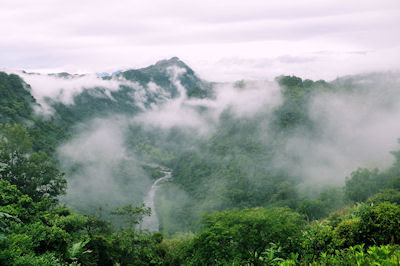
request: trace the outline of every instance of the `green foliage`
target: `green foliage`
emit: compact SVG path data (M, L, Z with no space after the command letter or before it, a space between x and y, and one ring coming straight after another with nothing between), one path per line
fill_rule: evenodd
M242 264L249 263L260 264L265 256L265 252L274 247L273 243L279 246L279 250L283 255L287 255L299 248L300 240L304 222L301 216L291 211L287 208L275 208L269 209L255 208L253 209L235 210L219 212L206 216L203 221L204 229L194 239L189 254L194 254L189 259L191 263L198 265L212 264L216 265L236 263Z
M0 265L64 265L71 263L71 265L112 265L118 263L125 265L133 264L140 265L160 264L165 253L160 244L164 237L159 233L138 232L133 226L138 223L142 214L149 214L149 210L142 207L126 206L117 210L116 214L128 217L130 227L114 232L108 229L107 223L97 219L76 214L61 206L49 205L45 201L35 202L28 196L21 193L15 185L11 185L8 181L0 180L0 229L3 237L0 241Z
M150 215L151 213L151 209L144 206L144 204L141 206L137 206L135 207L131 205L127 205L120 208L118 208L114 211L112 213L113 215L124 216L125 216L124 222L128 224L130 228L132 228L136 225L140 223L142 220L144 215Z
M334 229L334 242L337 247L347 247L359 244L372 245L379 245L393 243L399 243L400 218L400 209L398 205L387 202L383 202L376 205L367 203L358 205L354 208L353 212L342 218L338 224Z
M345 207L346 203L345 199L344 198L344 189L341 187L334 187L332 188L328 188L322 191L319 196L318 199L322 201L325 206L328 213L339 209Z
M264 251L263 251L259 257L259 263L261 263L263 265L278 265L281 263L280 262L284 261L283 259L278 257L277 255L280 253L281 253L282 248L273 243L271 243L269 248L268 248ZM258 255L257 253L256 256Z
M31 236L34 242L33 245L35 252L39 253L43 253L47 251L57 251L64 255L67 250L68 245L71 239L68 233L64 230L56 226L48 226L42 222L38 221L31 224L21 226L16 228L16 232L19 232L21 234L27 234Z
M384 202L396 203L396 204L400 205L400 191L393 189L387 188L389 189L383 189L381 190L376 194L371 197L369 201L375 204L378 204Z
M7 124L22 123L31 125L28 130L34 138L33 141L33 149L36 151L42 150L49 154L53 152L57 143L63 140L68 133L65 126L60 126L60 119L57 123L54 118L44 118L33 113L33 108L39 106L30 93L30 86L24 83L19 76L12 74L9 75L3 72L0 72L0 123Z
M170 92L173 97L177 96L178 90L175 84L171 80L171 68L178 67L185 70L180 76L179 81L186 89L187 97L198 98L205 98L212 95L212 85L199 79L189 67L177 57L166 60L162 60L151 66L145 68L134 70L129 70L120 74L126 79L140 83L142 86L147 87L148 83L151 81L155 83L167 91Z
M77 261L79 257L85 254L91 253L91 250L84 250L84 248L86 245L90 240L90 238L87 238L87 239L73 244L71 248L68 250L67 255L68 258L73 261Z
M328 90L329 86L325 81L314 82L310 80L302 80L301 78L294 76L281 76L276 78L283 91L284 101L281 106L278 107L275 112L275 119L274 123L278 131L285 134L290 133L292 129L299 127L303 128L312 129L313 125L308 115L308 102L312 93L317 87L320 91L323 88Z
M66 231L71 233L76 232L80 233L80 229L81 230L86 227L89 222L89 218L75 213L70 213L72 214L64 215L54 215L56 218L54 222L53 221L54 225Z
M400 208L398 205L392 204L388 202L383 202L368 209L361 214L361 218L360 229L362 239L362 243L371 244L376 244L378 245L392 243L400 244Z
M63 177L63 175L51 161L49 157L44 152L30 153L32 149L32 140L25 128L17 124L13 126L6 124L1 133L0 144L0 162L4 165L0 174L1 178L8 181L12 184L16 185L21 192L30 196L36 202L40 201L44 198L48 198L56 201L56 197L64 193L66 188L66 181Z
M376 193L382 186L380 183L380 179L379 174L377 168L372 171L366 169L359 169L351 174L351 178L346 178L345 195L346 197L354 202L361 202L365 201L369 197Z
M221 113L219 123L212 137L199 140L193 143L193 136L182 131L178 142L173 142L178 148L171 147L167 149L174 152L175 158L168 165L173 171L173 177L170 182L158 191L158 197L163 199L162 202L157 200L157 209L167 210L161 215L161 226L166 234L171 235L181 230L189 231L196 231L196 223L200 218L202 213L229 209L237 207L246 208L261 206L269 207L274 206L288 206L294 208L298 206L297 180L284 171L277 170L270 163L280 143L279 137L271 143L260 143L259 137L264 131L265 116L261 115L253 119L243 118L238 118L229 111ZM182 139L185 144L190 142L190 147L181 144Z
M74 98L74 106L49 101L56 114L45 119L33 114L32 107L36 104L29 92L29 87L18 76L0 73L0 123L11 123L1 127L0 146L0 265L151 265L155 264L178 265L182 264L205 265L223 264L246 265L284 265L307 264L360 265L377 264L388 265L398 263L398 246L375 246L399 242L399 227L400 151L392 152L397 161L386 171L359 169L347 177L344 192L346 199L356 202L368 202L333 213L324 221L316 221L305 226L301 213L309 220L320 219L345 205L342 188L324 189L317 198L305 199L298 191L297 186L301 179L288 169L276 169L274 164L292 133L301 132L313 138L318 138L318 128L309 115L310 100L314 94L332 89L332 85L322 81L303 80L294 76L283 76L276 79L282 88L283 103L271 112L261 112L251 117L236 116L232 110L224 110L210 136L199 136L195 133L175 128L168 130L136 124L129 127L128 149L145 161L162 163L173 169L173 179L161 187L155 198L161 225L166 236L170 237L180 231L198 232L165 240L163 234L146 232L135 229L142 216L150 214L148 209L131 205L117 209L114 214L125 218L126 226L116 231L109 223L97 217L83 216L57 204L57 197L65 192L66 182L50 157L59 143L71 134L71 129L76 123L111 113L132 115L141 112L131 95L134 89L123 85L120 90L111 92L112 99L106 97L102 88L89 89ZM179 93L166 68L172 65L178 65L186 70L180 80L189 97L203 98L212 95L211 86L193 75L193 71L175 57L144 69L126 71L120 75L145 86L151 81L164 88L175 98ZM134 191L127 185L132 178L127 162L115 164L116 175L120 176L125 190L139 195L144 192ZM144 170L154 179L162 175L159 170L143 166ZM158 101L158 96L148 93L145 107ZM201 230L196 223L201 214L219 211L204 217ZM287 208L260 208L260 207L287 206L298 211L297 213ZM245 82L237 82L236 87L245 91ZM271 135L267 142L259 139L263 134ZM16 122L29 124L28 130L22 126Z
M132 228L127 228L123 230L115 233L112 237L112 244L115 248L114 249L116 262L122 265L129 265L133 264L140 265L153 265L162 264L162 260L164 253L160 246L160 240L158 236L155 236L147 232L139 232Z
M400 151L392 152L396 159L395 163L388 169L380 173L377 169L371 171L367 169L359 169L351 174L351 178L346 178L345 195L346 197L354 202L365 202L369 197L373 196L371 199L372 202L378 202L389 201L395 203L399 203L398 196L396 191L400 191Z
M306 199L301 202L299 206L296 210L300 213L305 215L309 220L313 220L321 218L326 216L327 215L326 208L325 204L320 200L318 199Z
M164 262L163 260L164 265L184 265L187 259L186 258L191 247L194 236L193 234L189 233L186 234L180 233L169 239L164 239L160 245L161 249L165 252Z
M38 260L39 261L51 258L55 254L62 255L66 250L70 238L67 232L58 227L49 225L43 222L40 218L45 216L41 209L41 203L35 203L26 195L22 196L20 191L17 190L15 186L11 185L6 181L1 181L0 186L2 191L7 193L7 197L3 197L0 206L0 210L6 210L10 213L13 213L14 219L9 219L6 221L7 229L5 232L6 240L6 246L0 253L0 263L7 265L14 264L19 265L20 261L33 257L39 256L32 261ZM51 251L53 255L44 255Z
M359 218L351 218L353 219L349 219L345 220L338 224L338 225L334 230L334 240L336 245L339 246L343 247L347 247L360 243L361 238L360 233L361 222Z
M158 179L164 176L165 175L160 168L156 167L152 167L147 165L143 165L142 167L149 176L154 180Z
M327 254L321 254L320 258L315 260L309 265L399 265L400 250L398 246L372 246L365 250L363 245L356 245L343 250L338 250L333 255Z
M276 78L277 82L278 80L279 85L288 88L296 88L303 87L303 83L301 78L294 76L281 76Z
M3 72L0 72L0 123L21 122L25 119L30 118L32 113L32 105L36 103L29 91L29 87L22 81L20 77L14 74L9 75Z
M4 157L8 155L12 161L19 159L17 158L13 158L18 156L27 154L32 151L32 140L27 131L24 127L18 124L14 124L12 127L10 124L6 124L5 126L0 128L1 136L0 148L2 152Z
M308 261L311 261L319 256L323 252L333 252L334 248L335 248L336 242L334 239L334 233L332 227L322 222L316 221L307 226L303 233L303 236L301 244L302 249L301 253L304 259Z
M34 204L32 199L28 196L23 194L17 189L15 185L11 185L8 181L0 179L0 191L1 195L0 200L0 211L9 214L7 215L11 215L16 219L8 219L4 222L9 225L17 221L27 222L32 220L32 216L37 212L39 206Z
M16 257L12 264L13 265L26 266L24 265L41 266L61 266L66 264L61 262L54 253L50 252L44 254L37 256L30 254L25 254L19 257Z
M2 214L0 218L0 224L2 236L0 252L0 264L5 265L61 265L66 257L67 252L74 239L80 237L80 233L86 226L88 219L82 216L75 214L71 215L69 211L64 208L55 208L54 203L49 202L49 198L45 197L35 201L29 196L22 193L16 185L12 185L9 181L0 178L0 213Z

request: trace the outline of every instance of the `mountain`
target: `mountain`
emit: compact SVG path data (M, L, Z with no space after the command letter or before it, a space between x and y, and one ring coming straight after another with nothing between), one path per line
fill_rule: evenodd
M76 124L97 117L105 117L111 114L122 114L133 115L145 111L153 105L157 105L169 99L179 97L181 93L185 93L190 98L204 98L212 95L212 84L200 79L190 67L176 57L166 60L162 60L146 68L119 71L110 76L99 77L87 75L70 74L65 72L50 74L28 73L24 71L8 74L0 72L0 123L19 123L30 125L31 132L35 137L37 150L41 146L46 148L47 152L52 153L56 144L69 136L72 127ZM71 94L71 102L63 100L68 93L69 86L71 91L77 87L82 88ZM47 83L54 85L46 89L46 94L35 94L35 90L42 93L42 86ZM43 109L50 110L50 115L42 114ZM184 91L179 92L178 86L182 86ZM36 100L32 95L38 96Z
M66 105L56 100L49 99L51 107L55 109L57 113L67 114L71 120L76 121L89 118L89 117L109 114L110 112L118 114L126 113L133 114L140 112L147 108L152 104L159 103L169 99L178 97L180 93L177 86L182 85L188 97L193 97L202 98L211 96L212 92L212 85L200 79L190 67L176 57L166 60L162 60L151 66L139 69L133 69L121 72L111 76L101 77L106 80L119 82L119 89L110 91L103 87L87 87L80 93L74 96L74 105ZM58 76L64 73L59 73ZM178 71L181 73L174 73ZM177 75L175 79L174 75Z
M3 72L0 72L0 123L15 122L21 123L30 118L33 111L32 107L37 103L30 93L30 87L18 76L13 74L9 75Z
M0 261L5 265L30 265L34 254L46 254L34 263L54 265L57 258L74 263L75 258L63 256L78 246L92 250L95 258L79 261L84 266L90 261L105 262L104 258L125 257L126 249L141 248L151 257L149 246L161 248L157 254L179 253L179 258L170 265L189 263L205 265L223 261L208 252L229 255L225 264L232 264L239 254L244 257L238 264L249 264L248 254L264 253L267 244L272 242L270 252L276 245L278 254L285 247L287 252L302 254L301 260L314 260L315 253L328 252L338 255L340 250L354 244L368 245L398 243L400 208L400 154L396 141L400 134L398 123L400 115L400 75L393 73L376 73L342 77L331 82L306 80L295 76L279 76L273 81L240 81L236 83L213 84L202 80L184 63L175 57L144 68L124 71L101 77L97 75L78 75L63 72L45 75L37 73L0 74L0 123L18 123L24 126L0 126L0 189L4 195L0 215L6 222L0 224L0 246L7 247L0 254ZM73 213L65 207L48 205L48 201L32 206L32 200L3 179L14 181L20 190L35 195L52 187L55 176L63 177L53 162L64 172L68 187L66 195L56 199L83 216ZM140 207L146 198L152 198L150 205L158 220L160 233L143 232L134 226L148 210ZM249 241L261 246L258 252L243 249ZM280 246L287 240L297 239L294 245ZM46 257L55 248L58 256ZM30 152L30 134L32 138L34 154ZM117 230L129 218L126 229ZM26 260L18 260L27 249ZM179 236L162 242L162 234L167 238ZM386 221L393 221L387 231ZM292 236L283 233L288 230L294 232ZM322 240L325 247L315 243ZM235 255L227 254L236 248ZM307 223L322 218L318 223ZM367 202L351 207L353 203ZM124 264L138 261L130 259ZM347 259L337 265L349 263ZM153 259L139 264L149 264ZM266 264L264 259L255 261Z
M166 235L172 235L182 230L196 230L194 223L203 213L233 208L288 206L295 209L306 195L304 187L311 187L311 193L318 193L328 185L337 186L357 167L381 166L382 155L396 148L397 131L396 126L400 93L397 75L376 74L340 78L332 82L304 80L294 76L280 76L274 82L260 81L244 81L234 84L213 84L199 78L192 69L175 57L144 68L127 70L103 77L62 73L46 75L34 73L1 74L2 122L16 122L24 124L33 138L35 151L44 151L60 162L68 177L70 204L79 209L93 209L88 203L121 205L130 203L139 204L143 195L151 185L151 181L138 162L151 162L170 167L174 177L160 189L156 201L161 228ZM377 128L385 128L385 138L376 138ZM321 180L317 188L315 180Z
M117 76L121 76L131 81L136 82L145 87L147 87L148 82L153 82L157 85L169 91L174 99L179 93L175 83L171 81L171 72L178 70L183 72L179 77L179 81L186 90L187 96L201 98L207 97L211 95L211 84L198 78L194 71L177 57L174 57L168 60L163 60L159 61L155 64L148 67L135 70L130 70L117 74Z

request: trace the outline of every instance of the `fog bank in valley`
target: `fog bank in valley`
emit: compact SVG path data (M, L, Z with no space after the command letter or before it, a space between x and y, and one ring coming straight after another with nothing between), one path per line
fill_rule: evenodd
M315 123L318 133L317 135L309 135L302 131L296 132L287 143L282 155L276 162L282 167L291 169L293 174L301 176L305 182L304 187L332 185L342 185L346 176L350 176L350 173L360 167L385 169L394 162L394 157L389 153L400 148L397 140L400 136L400 89L400 73L394 73L376 74L372 73L353 77L346 77L339 79L334 83L337 88L351 87L352 89L333 91L326 91L316 94L311 98L308 110L311 120Z
M152 182L135 157L128 153L124 144L124 138L123 134L125 126L125 120L118 117L111 117L108 119L96 119L84 125L80 125L76 127L77 134L69 141L58 148L58 157L62 168L67 172L68 186L67 194L63 200L79 210L91 213L96 212L96 208L101 207L108 209L112 209L126 204L140 205L145 193L150 187Z
M145 86L114 77L107 80L92 76L65 78L23 74L23 78L31 87L34 96L44 109L51 110L50 99L70 106L74 106L74 97L86 89L100 87L109 92L120 90L122 85L135 88L136 97L132 98L141 111L136 114L110 114L106 117L91 119L75 126L73 136L58 148L58 157L62 168L66 171L69 186L65 201L72 205L108 204L112 206L127 204L139 204L149 189L153 181L143 167L143 163L149 163L153 158L158 163L168 163L172 157L179 156L188 150L205 153L201 143L210 143L225 126L223 116L228 114L238 121L254 121L261 123L256 132L251 132L253 142L266 152L270 148L267 144L277 137L275 128L276 111L285 100L282 88L274 81L240 81L233 83L219 83L213 85L213 94L205 98L188 97L186 87L182 85L181 78L186 70L177 66L167 69L170 81L178 91L177 97L151 82ZM331 83L331 89L314 90L307 102L306 112L313 125L313 132L305 131L303 127L294 128L274 156L265 161L265 169L280 169L301 180L298 188L307 191L319 190L324 187L334 185L343 185L346 176L359 167L384 169L394 161L389 151L398 149L397 139L400 135L400 84L399 73L371 74L340 78ZM173 191L177 202L191 197L171 181L169 190ZM162 96L145 105L146 97L138 97L149 93ZM241 165L244 174L250 176L252 166ZM214 183L213 189L227 185L224 183Z

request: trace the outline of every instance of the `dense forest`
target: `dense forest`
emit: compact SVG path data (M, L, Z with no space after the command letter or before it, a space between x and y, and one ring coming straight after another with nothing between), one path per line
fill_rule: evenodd
M12 74L0 72L0 265L400 265L400 150L389 150L400 136L400 132L377 122L396 114L400 86L398 73L376 73L338 78L330 82L322 80L314 81L293 76L280 76L269 82L243 80L232 84L220 84L203 81L185 64L176 57L142 69L131 70L96 78L92 85L83 82L88 76L63 73L49 75L21 72ZM171 170L172 177L160 183L155 198L155 210L143 204L143 199L155 180L164 176L160 165ZM36 87L46 83L54 87L57 82L76 91L71 95L60 89L57 95L40 92ZM143 219L156 210L159 222L159 231L142 230ZM373 137L387 139L366 145L362 140L370 140L369 131ZM353 112L362 114L348 121L342 116Z

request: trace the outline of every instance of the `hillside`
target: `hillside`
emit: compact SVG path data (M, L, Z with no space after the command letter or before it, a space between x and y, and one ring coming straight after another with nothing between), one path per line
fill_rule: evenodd
M399 155L397 142L400 132L396 122L400 116L400 81L398 73L374 73L342 77L332 81L314 81L293 76L280 76L272 81L256 81L244 80L233 83L212 83L200 79L192 69L174 56L145 68L104 75L44 74L20 72L13 74L0 73L0 120L2 124L0 146L0 173L3 198L0 205L2 246L0 261L4 264L35 262L39 265L60 263L105 264L119 263L125 265L133 261L138 264L188 264L192 265L223 264L271 264L325 263L329 260L337 264L358 262L391 261L400 253L397 246L378 246L399 243ZM170 168L173 177L160 183L155 198L160 233L137 230L137 225L149 211L142 203L153 182L163 176L160 166ZM368 255L360 255L368 247Z

